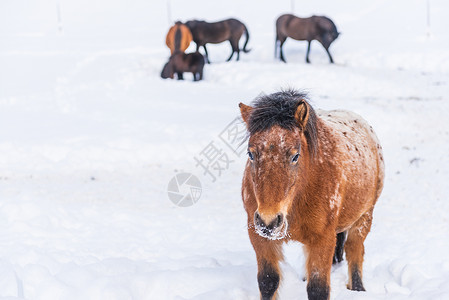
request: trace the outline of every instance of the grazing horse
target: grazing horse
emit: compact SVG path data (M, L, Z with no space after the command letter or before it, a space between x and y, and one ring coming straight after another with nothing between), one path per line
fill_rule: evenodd
M283 62L287 62L284 57L282 47L288 36L289 37L296 40L308 40L308 45L306 57L306 62L310 64L309 55L312 40L317 40L322 44L328 55L331 63L334 62L329 50L331 44L340 34L332 20L324 16L314 16L307 18L300 18L290 14L284 14L277 19L276 24L275 58L277 55L277 49L280 48L280 58Z
M283 259L282 244L290 240L297 241L304 245L307 273L307 291L309 299L330 299L330 274L333 261L341 261L344 249L348 263L349 278L348 289L364 292L362 281L362 267L364 252L364 241L370 230L374 206L383 188L384 165L381 147L372 127L357 114L347 111L315 111L308 102L304 93L289 90L257 98L252 107L239 103L240 111L249 133L248 156L242 183L242 200L247 213L248 234L256 254L258 266L258 281L261 299L275 299L281 276L279 262Z
M174 26L171 27L168 32L166 38L166 44L170 49L172 55L176 51L180 51L184 52L189 46L192 40L193 40L192 35L188 27L179 21L177 21Z
M193 37L193 41L197 44L197 52L202 45L205 52L207 61L209 64L208 53L206 47L206 43L220 43L225 41L229 41L233 51L227 61L230 61L236 51L237 55L237 62L239 59L240 50L239 45L239 41L244 32L246 36L246 40L243 48L243 52L247 53L251 50L246 49L249 38L249 33L246 26L243 23L236 19L233 18L213 23L209 23L204 21L192 20L185 23L192 33Z
M193 75L193 80L198 81L203 79L203 70L205 62L204 58L202 54L198 52L186 54L180 51L176 51L169 59L169 61L165 64L161 73L161 77L164 79L170 78L173 79L176 72L179 80L183 80L183 72L191 72Z

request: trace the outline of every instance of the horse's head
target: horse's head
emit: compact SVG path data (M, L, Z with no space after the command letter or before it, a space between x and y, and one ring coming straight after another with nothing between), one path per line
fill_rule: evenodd
M333 42L334 41L338 38L340 34L332 20L326 17L318 17L314 20L316 20L319 30L319 33L317 37L316 37L318 41L320 41L325 48L328 49Z
M170 78L173 79L174 77L174 72L173 67L171 61L170 61L165 64L161 73L161 77L164 79Z
M283 239L287 233L288 227L287 216L298 192L304 186L309 160L316 148L316 119L314 111L304 99L305 95L294 91L286 91L259 98L252 107L240 103L241 114L250 134L248 145L248 165L254 194L257 204L257 209L254 215L254 225L258 234L269 239Z
M335 30L337 29L329 31L328 31L323 34L322 39L323 46L326 48L329 48L332 43L337 39L340 34L340 33Z

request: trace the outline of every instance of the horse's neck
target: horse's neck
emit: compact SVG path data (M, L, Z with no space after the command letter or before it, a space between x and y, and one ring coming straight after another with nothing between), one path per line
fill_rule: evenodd
M307 188L311 189L315 189L322 185L324 181L326 176L332 174L335 170L335 166L332 154L336 148L336 141L332 137L334 133L332 127L324 120L319 116L317 116L317 150L314 156L307 160L308 165L307 167L309 174L306 179L307 183ZM309 156L311 155L309 152Z

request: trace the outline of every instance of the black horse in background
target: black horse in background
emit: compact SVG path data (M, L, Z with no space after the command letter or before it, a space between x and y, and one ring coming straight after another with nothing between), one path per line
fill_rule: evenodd
M161 73L161 78L165 79L169 78L174 79L174 74L176 73L179 80L183 80L183 72L189 72L193 74L193 81L198 81L203 79L203 69L205 64L205 60L202 54L198 52L191 53L187 54L177 49L169 59L169 61L165 64Z
M239 41L242 35L245 34L246 38L242 51L246 53L250 51L246 48L249 38L249 33L246 26L243 23L236 19L231 18L221 21L212 23L196 20L192 20L185 23L192 33L193 39L197 46L197 52L201 46L204 48L206 60L209 64L208 52L206 48L206 43L220 43L225 41L229 41L233 51L227 61L231 60L235 52L237 53L237 62L239 59L240 50L239 45Z
M300 18L290 14L284 14L277 19L276 24L276 33L275 56L277 58L277 49L280 48L280 60L286 62L283 53L282 47L288 36L289 37L296 40L304 40L308 41L308 47L306 57L306 62L310 64L309 55L312 40L317 40L322 44L328 55L331 63L334 63L333 59L329 51L329 48L331 44L340 34L332 20L324 16L314 16L307 18Z

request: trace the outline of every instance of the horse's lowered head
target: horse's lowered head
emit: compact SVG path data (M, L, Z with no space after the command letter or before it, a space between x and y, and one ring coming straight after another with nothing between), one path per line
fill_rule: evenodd
M319 30L319 36L316 37L322 44L325 48L329 48L332 43L339 37L340 33L341 32L338 32L336 27L332 20L326 17L315 17L315 19L314 19L318 26Z
M328 31L324 32L319 38L316 39L320 40L325 48L329 48L332 43L339 37L340 33L335 30L331 30L333 31Z
M288 226L287 217L295 197L303 190L306 183L305 179L310 161L316 151L316 116L311 106L307 103L305 94L294 91L285 91L258 98L252 107L239 103L242 118L247 126L249 133L247 170L250 174L249 188L253 191L257 204L257 208L254 214L254 224L256 232L263 237L270 239L283 239L287 234Z
M164 79L170 78L173 79L174 77L174 72L172 64L173 63L169 60L170 61L165 64L161 73L161 77Z

